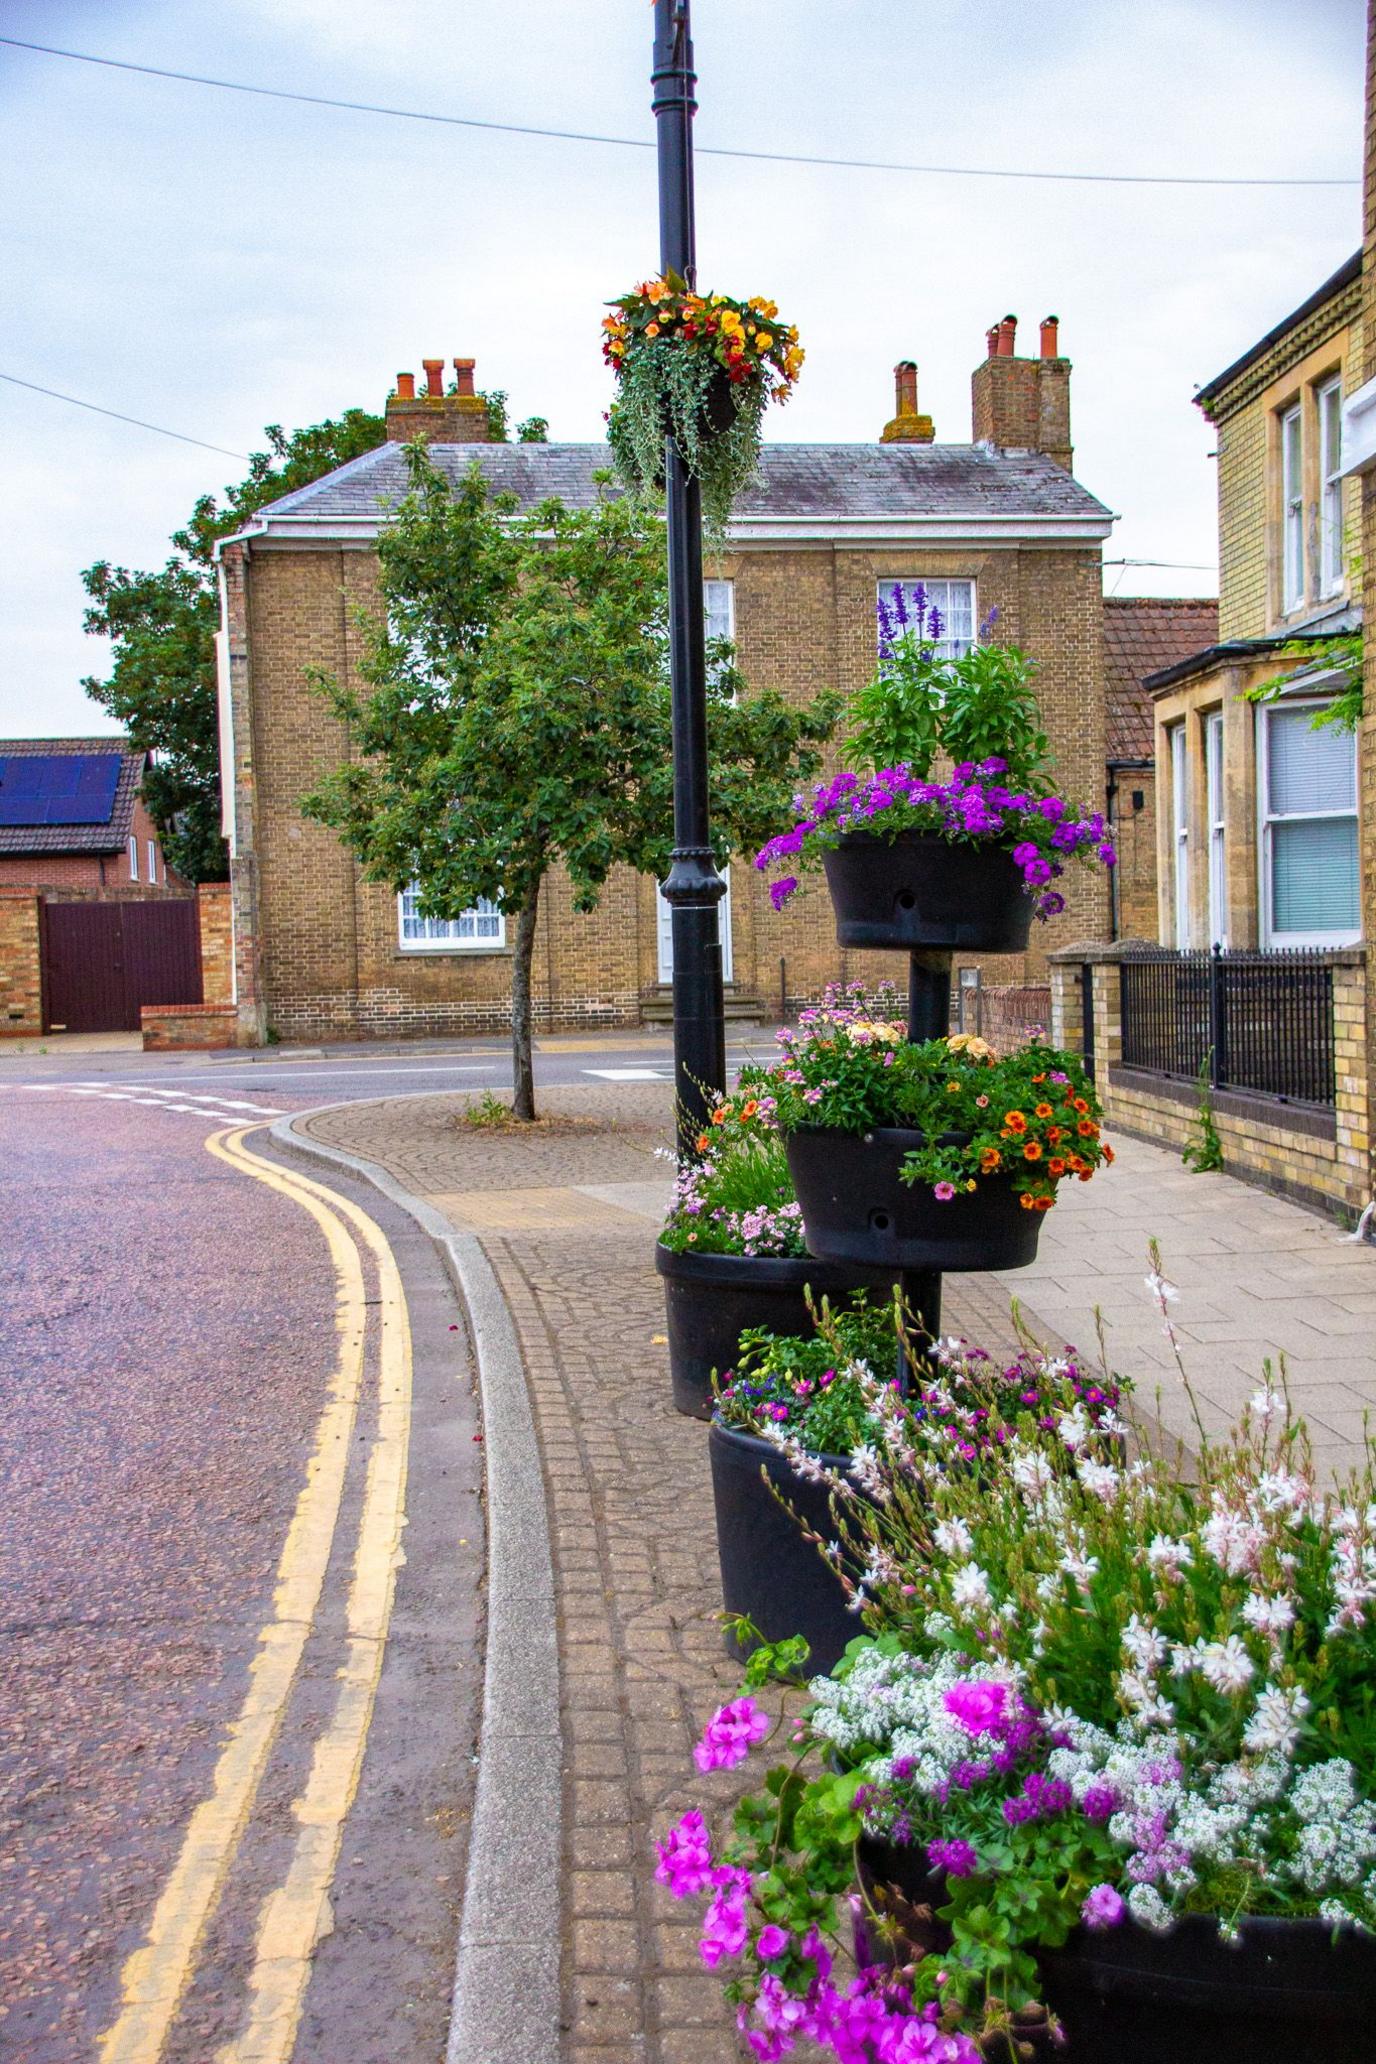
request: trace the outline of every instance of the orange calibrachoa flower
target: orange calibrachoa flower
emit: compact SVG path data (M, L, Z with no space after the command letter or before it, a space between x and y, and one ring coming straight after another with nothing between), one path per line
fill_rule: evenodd
M757 1100L752 1098L747 1100L741 1108L739 1115L742 1121L748 1121L755 1116L759 1108Z
M986 1147L981 1151L980 1166L980 1172L984 1174L990 1174L1001 1165L1003 1157L999 1150L993 1147Z
M1053 1116L1053 1109L1050 1104L1043 1102L1035 1106L1034 1115L1040 1119L1046 1119Z
M1022 1150L1024 1159L1030 1162L1038 1160L1042 1157L1043 1151L1042 1145L1036 1139L1026 1142Z
M704 1132L697 1137L696 1144L697 1151L705 1153L711 1145L710 1135Z
M1018 1109L1005 1113L1005 1123L1009 1130L1016 1133L1026 1132L1027 1127L1027 1120L1024 1114Z

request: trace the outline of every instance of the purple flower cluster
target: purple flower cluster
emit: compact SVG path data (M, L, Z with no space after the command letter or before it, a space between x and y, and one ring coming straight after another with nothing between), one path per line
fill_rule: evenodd
M1002 1816L1010 1827L1055 1816L1069 1810L1073 1803L1073 1792L1069 1784L1060 1779L1050 1779L1035 1770L1025 1777L1020 1793L1002 1801Z
M902 765L865 777L845 771L818 786L809 803L799 797L800 821L761 848L754 863L763 872L799 856L810 859L845 833L863 829L894 837L906 830L928 831L954 841L993 841L1010 847L1038 916L1047 918L1064 908L1064 898L1051 886L1071 857L1094 858L1111 867L1116 858L1101 812L1079 817L1063 799L1011 789L998 778L1007 771L1004 760L991 757L977 764L961 762L947 783L922 779ZM769 891L776 910L785 904L800 885L797 875L785 872Z

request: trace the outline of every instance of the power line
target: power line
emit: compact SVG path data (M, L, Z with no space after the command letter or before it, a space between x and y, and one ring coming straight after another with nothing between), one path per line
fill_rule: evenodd
M1102 560L1104 566L1166 568L1176 570L1195 570L1216 573L1217 567L1211 563L1185 562L1168 562L1134 558L1114 558Z
M85 410L128 424L250 464L249 456L187 435L48 388L0 371L0 379L10 384L56 399Z
M696 145L695 155L767 163L890 172L930 176L1067 183L1180 187L1261 188L1341 188L1359 185L1357 178L1294 178L1235 176L1118 174L919 164ZM107 68L265 98L386 117L486 131L654 151L654 140L493 121L347 100L237 82L42 45L0 35L0 45Z

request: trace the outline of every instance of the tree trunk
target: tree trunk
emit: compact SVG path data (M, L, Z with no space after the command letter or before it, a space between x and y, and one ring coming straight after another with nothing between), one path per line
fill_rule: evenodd
M533 1121L536 1115L534 1095L532 1047L531 973L535 940L540 885L538 880L517 918L512 979L512 1032L514 1092L513 1115L518 1121Z

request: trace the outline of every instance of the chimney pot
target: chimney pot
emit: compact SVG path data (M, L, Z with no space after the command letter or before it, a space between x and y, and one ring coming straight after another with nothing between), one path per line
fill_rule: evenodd
M1040 354L1043 359L1056 359L1059 355L1058 331L1059 319L1056 315L1050 315L1042 320L1040 327Z
M995 324L989 328L986 334L987 355L990 359L997 355L999 347L1000 329L999 325Z
M475 394L474 381L475 359L455 357L452 362L456 377L456 391L459 396L471 397Z
M895 368L895 414L899 417L917 414L917 367L914 361L902 361Z
M411 400L415 398L415 375L411 372L399 372L396 376L396 393L398 398L402 400Z
M997 355L1004 357L1012 357L1015 352L1016 316L1006 315L997 326Z
M422 364L426 377L428 396L442 399L443 393L443 377L444 363L443 359L423 359Z

